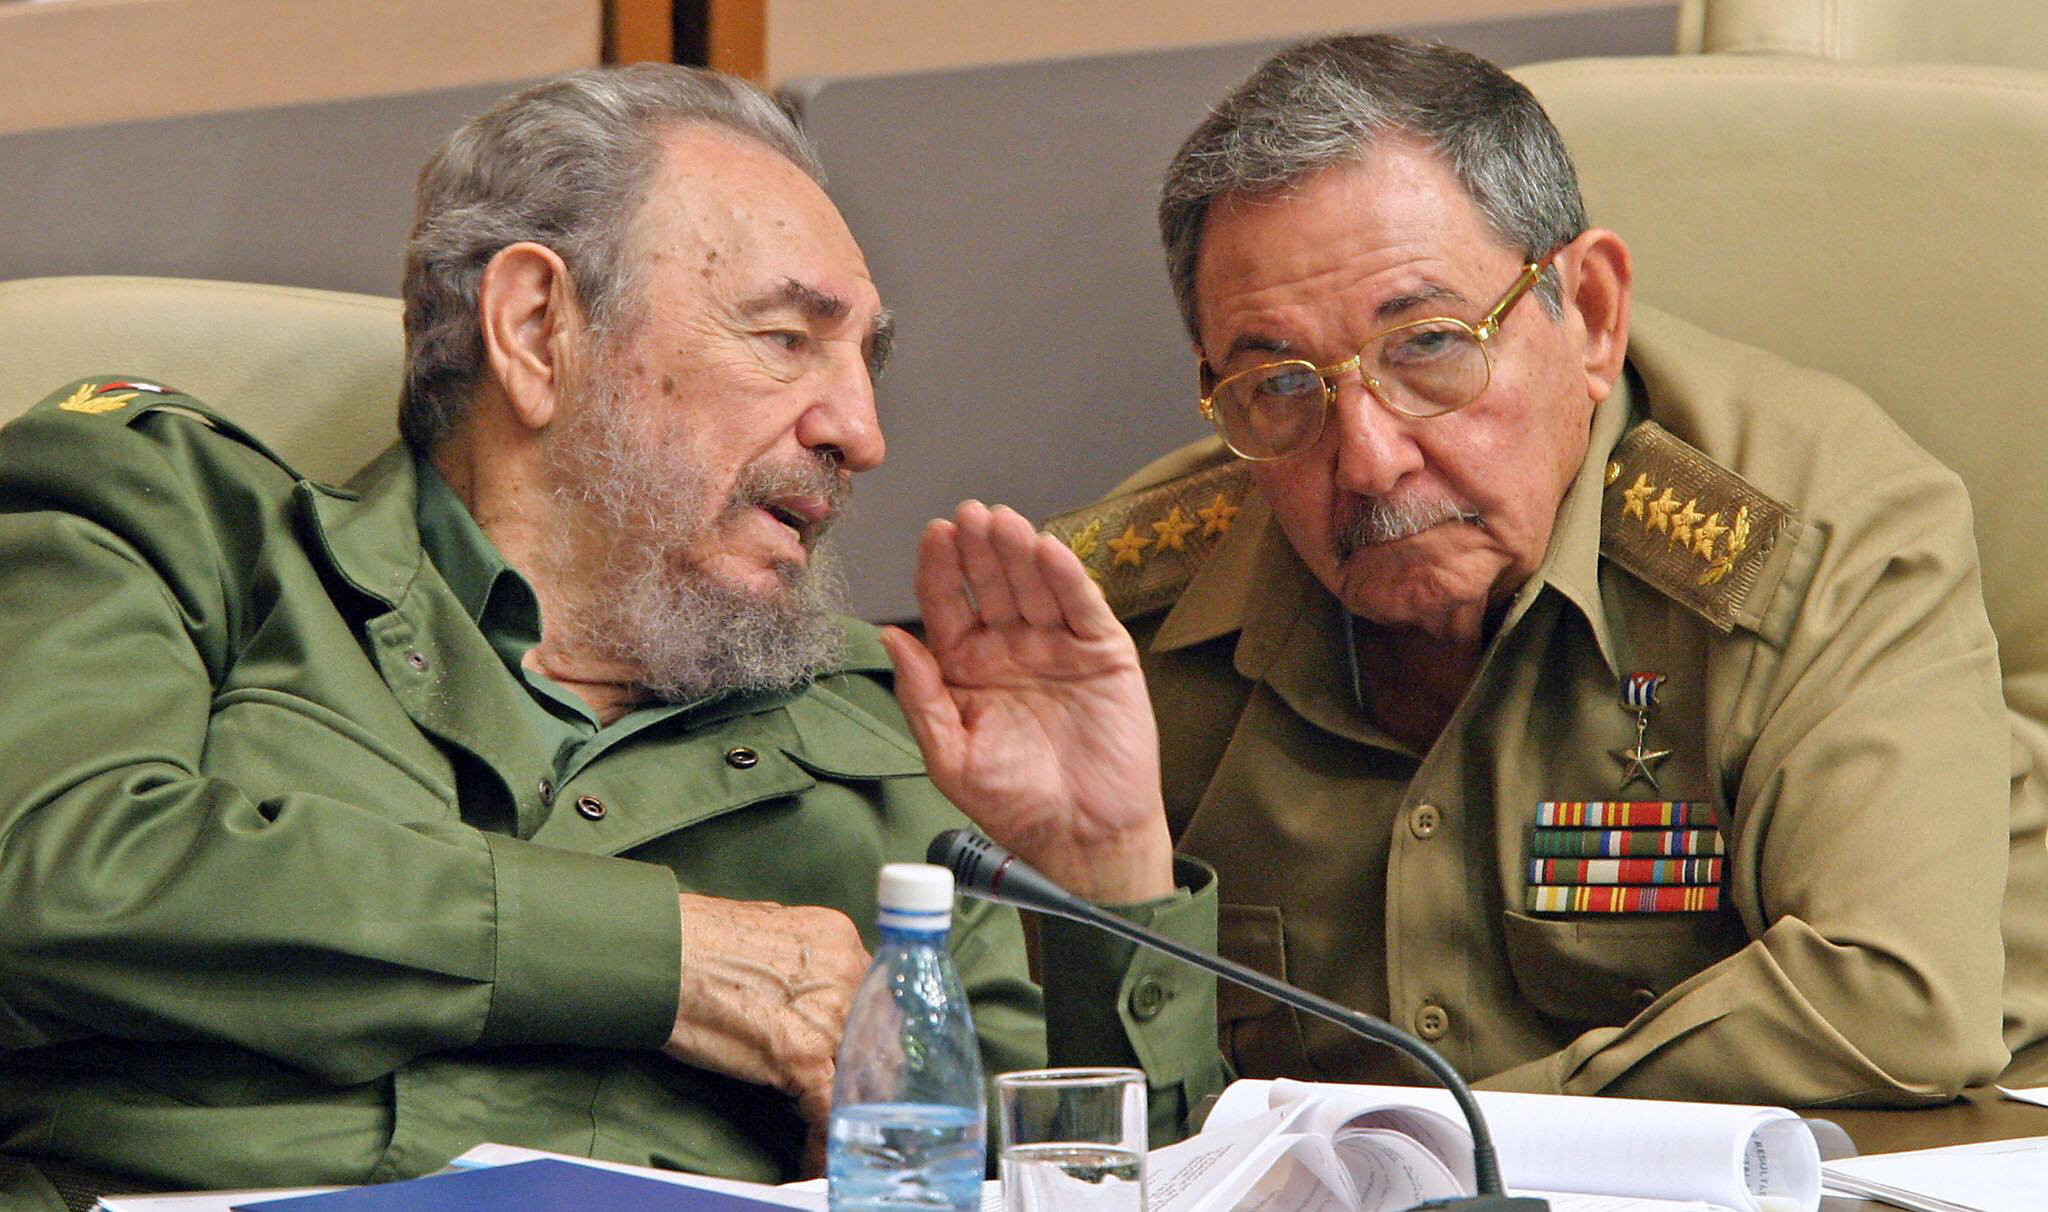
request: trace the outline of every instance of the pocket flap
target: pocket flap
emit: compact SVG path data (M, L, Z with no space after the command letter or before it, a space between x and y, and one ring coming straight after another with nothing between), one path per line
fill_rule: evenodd
M1746 941L1739 925L1723 913L1634 914L1548 919L1508 910L1504 915L1504 940L1515 983L1534 1007L1547 1016L1567 1022L1616 1026L1626 1023L1670 989L1739 948Z
M1288 980L1281 911L1278 907L1225 903L1218 907L1218 943L1221 954L1277 980ZM1260 1016L1281 1008L1278 1002L1233 982L1218 980L1218 1017L1223 1022Z

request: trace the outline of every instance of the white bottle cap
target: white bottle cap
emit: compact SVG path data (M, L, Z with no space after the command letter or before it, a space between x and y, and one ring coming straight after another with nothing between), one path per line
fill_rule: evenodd
M878 900L885 924L919 928L944 930L949 924L953 903L953 874L947 867L920 863L890 863L882 866L878 880Z

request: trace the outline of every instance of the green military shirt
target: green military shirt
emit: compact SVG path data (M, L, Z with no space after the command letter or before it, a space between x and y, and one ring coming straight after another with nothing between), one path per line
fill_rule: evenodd
M1212 443L1141 473L1126 496L1055 524L1133 619L1159 718L1169 811L1179 846L1220 872L1222 947L1233 957L1410 1028L1482 1085L1523 1090L1805 1104L1925 1102L1996 1075L2014 1048L2048 1033L2048 853L2043 850L2044 786L2006 715L1963 487L1850 387L1642 309L1632 336L1627 381L1595 414L1590 446L1538 572L1514 595L1472 686L1437 742L1417 752L1372 725L1350 683L1341 607L1304 567L1239 465ZM1662 913L1538 912L1527 901L1539 801L1689 799L1706 805L1727 849L1718 910ZM1221 990L1223 1050L1243 1075L1416 1081L1391 1054L1259 997ZM1638 782L1618 795L1637 733L1618 686L1636 670L1667 677L1647 735L1662 796Z
M871 933L877 865L920 858L933 833L965 822L928 782L892 696L886 656L872 630L849 619L843 664L801 692L738 695L639 713L592 737L574 762L531 714L537 701L421 547L413 457L393 449L341 489L300 479L260 445L189 398L86 380L0 431L0 901L0 1152L117 1176L131 1190L353 1183L422 1174L483 1139L760 1180L791 1179L805 1133L788 1097L663 1057L680 981L678 891L834 907ZM1213 986L1161 961L1057 927L1046 932L1056 1056L1147 1063L1162 1129L1221 1082L1211 1034ZM1014 912L963 901L950 939L991 1072L1044 1063L1046 1026ZM1213 937L1213 892L1134 911L1193 942Z

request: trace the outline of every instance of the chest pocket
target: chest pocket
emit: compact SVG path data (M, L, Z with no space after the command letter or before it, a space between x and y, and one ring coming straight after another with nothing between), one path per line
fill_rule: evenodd
M1728 912L1637 914L1547 919L1508 910L1504 915L1504 940L1515 983L1531 1005L1547 1017L1578 1025L1623 1025L1676 985L1737 950L1748 941L1738 921Z
M359 722L307 698L269 689L243 688L221 695L214 703L201 764L204 773L231 781L255 801L308 793L373 807L380 815L406 822L452 819L457 813L453 771L436 755L432 767Z

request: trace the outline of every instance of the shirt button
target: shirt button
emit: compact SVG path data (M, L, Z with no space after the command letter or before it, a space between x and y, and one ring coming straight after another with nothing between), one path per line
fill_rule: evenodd
M555 797L555 787L551 780L544 777L539 780L538 789L539 801L544 805L551 805Z
M728 765L736 769L748 769L754 767L758 762L759 758L757 753L754 749L743 746L739 746L729 749L725 754L725 760Z
M577 798L575 805L577 812L587 819L594 821L603 819L607 812L607 807L599 798L589 795L582 795Z
M1436 833L1441 823L1441 812L1434 804L1423 803L1416 806L1411 812L1409 818L1409 825L1412 835L1420 840L1427 840Z
M1131 992L1130 1005L1132 1015L1141 1022L1150 1021L1159 1015L1169 997L1168 991L1163 983L1155 977L1148 976L1140 979Z
M1432 1002L1425 1002L1418 1010L1414 1019L1415 1032L1425 1041L1434 1042L1443 1038L1449 1032L1450 1018L1448 1011L1441 1006Z
M429 661L425 654L416 649L409 649L404 653L404 658L409 667L418 672L424 672L429 667Z

